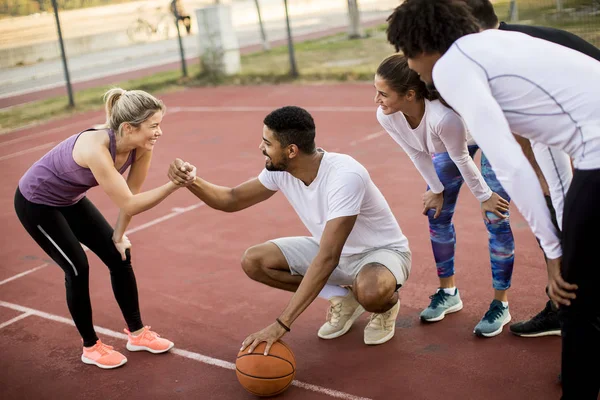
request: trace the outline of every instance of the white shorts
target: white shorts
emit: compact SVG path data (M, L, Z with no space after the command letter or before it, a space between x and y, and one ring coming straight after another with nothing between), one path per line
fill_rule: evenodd
M327 283L334 285L353 285L354 280L364 265L371 263L377 263L383 265L395 276L398 287L404 285L410 273L411 265L411 253L406 251L401 251L397 249L384 247L382 248L375 248L370 251L340 258L339 263L328 279ZM319 249L319 244L313 237L286 237L271 240L282 252L287 261L292 275L299 275L304 276L310 265L318 253Z

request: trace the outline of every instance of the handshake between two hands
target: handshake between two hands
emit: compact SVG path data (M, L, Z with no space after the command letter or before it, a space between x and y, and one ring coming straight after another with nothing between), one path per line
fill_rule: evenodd
M182 160L177 158L170 165L168 173L168 176L171 181L178 186L182 186L186 187L191 185L194 183L196 176L196 167Z

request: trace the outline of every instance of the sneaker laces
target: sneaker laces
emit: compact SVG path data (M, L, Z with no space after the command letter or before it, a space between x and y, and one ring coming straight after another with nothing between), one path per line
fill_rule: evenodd
M147 339L151 341L156 339L160 337L160 335L155 332L151 331L151 326L146 326L143 331L141 335L142 337Z
M504 307L501 306L501 304L495 302L490 305L490 309L486 312L483 318L485 320L489 322L490 323L492 323L502 315L504 311Z
M96 345L89 350L93 351L97 351L102 356L106 355L113 351L114 347L109 345L107 345L99 341L98 341Z
M331 304L327 311L326 319L331 325L336 326L339 321L341 317L342 306L342 302L340 302L336 304Z
M537 314L533 317L531 319L532 322L537 322L543 320L545 320L548 316L550 313L554 312L551 308L551 304L548 302L544 309Z
M368 325L368 327L375 329L390 330L394 321L390 318L392 311L391 309L383 313L373 313L370 318Z
M446 297L451 296L442 289L441 289L429 297L431 300L429 307L434 309L445 302L446 298Z

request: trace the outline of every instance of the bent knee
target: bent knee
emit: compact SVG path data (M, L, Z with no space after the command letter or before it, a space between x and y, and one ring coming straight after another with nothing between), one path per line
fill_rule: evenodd
M270 242L260 244L250 247L244 253L241 260L241 265L243 270L251 279L258 280L265 275L267 270L270 269L277 268L278 264L281 264L281 258L285 259L276 245Z
M383 312L390 308L391 300L392 302L396 289L396 280L393 274L384 266L380 264L375 263L371 264L367 264L356 277L353 287L357 300L367 311L374 312Z
M246 275L252 279L256 279L260 275L262 271L262 258L261 245L256 245L258 246L253 246L247 249L244 253L241 260L241 264L242 268Z

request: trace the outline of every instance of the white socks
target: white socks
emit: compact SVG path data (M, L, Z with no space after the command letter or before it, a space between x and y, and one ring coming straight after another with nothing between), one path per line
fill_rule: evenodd
M348 289L335 285L326 284L319 294L318 297L323 298L327 300L331 299L333 297L343 297L347 295L348 291Z
M443 291L447 294L450 295L454 295L456 291L456 287L453 287L449 288L439 288L438 291L442 290ZM509 303L504 301L500 302L502 303L503 307L507 308Z
M455 295L456 289L456 287L452 287L450 288L439 288L439 290L443 290L446 294L453 295Z

